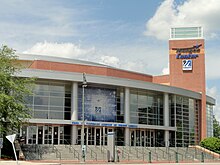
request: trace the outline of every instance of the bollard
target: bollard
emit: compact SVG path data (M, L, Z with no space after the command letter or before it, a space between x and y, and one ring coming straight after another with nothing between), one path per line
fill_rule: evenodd
M201 162L205 163L204 162L204 153L202 151L201 156Z
M176 152L176 163L180 162L178 160L178 152Z
M149 152L149 163L152 163L151 156L151 152Z
M121 161L120 160L119 158L120 152L120 150L117 150L117 162Z
M85 163L85 151L83 149L82 154L82 158Z

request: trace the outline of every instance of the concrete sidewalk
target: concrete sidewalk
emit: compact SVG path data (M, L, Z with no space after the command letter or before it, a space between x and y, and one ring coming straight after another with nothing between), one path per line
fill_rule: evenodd
M21 165L62 165L59 163L48 163L36 162L22 161L18 161L18 164ZM2 161L1 159L0 164L1 165L17 165L17 162L15 161Z
M86 165L93 164L104 165L109 164L114 165L129 165L127 164L134 165L138 165L142 164L149 165L181 165L220 165L220 162L213 162L197 163L161 163L157 162L151 163L134 163L130 162L124 163L111 163L105 162L107 163L101 162L88 162L84 163L76 162L64 162L66 161L59 163L53 162L49 163L51 162L33 161L35 162L27 161L18 161L18 164L21 165L77 165L82 164ZM17 162L15 161L0 161L0 165L17 165Z

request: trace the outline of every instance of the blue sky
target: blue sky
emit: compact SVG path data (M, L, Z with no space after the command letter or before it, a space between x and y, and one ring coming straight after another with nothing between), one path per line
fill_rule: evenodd
M220 62L220 57L218 54L220 47L220 0L214 0L137 0L45 0L32 1L28 0L9 0L11 1L0 0L0 44L6 44L21 53L27 53L40 54L93 61L102 63L116 67L155 75L159 75L167 72L168 62L168 50L169 28L172 26L195 26L200 25L204 27L204 34L206 42L206 61L207 93L217 99L217 104L215 108L215 113L220 121L220 107L218 102L220 102L220 73L218 69Z

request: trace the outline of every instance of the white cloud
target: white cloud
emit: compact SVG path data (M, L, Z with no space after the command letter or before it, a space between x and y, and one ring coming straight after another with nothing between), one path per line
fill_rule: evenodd
M219 99L220 101L220 95L219 94L216 86L212 86L214 87L208 88L207 88L206 92L207 90L207 95L208 95L216 99L216 105L214 107L214 114L217 120L220 121L220 105L218 101Z
M122 63L121 64L121 68L127 70L129 70L137 72L142 72L143 73L145 69L146 66L145 66L144 62L140 61L127 61Z
M95 48L84 49L79 46L81 45L76 45L72 43L53 43L45 41L46 42L41 42L37 43L29 49L23 52L24 53L30 54L34 54L45 55L62 57L69 58L74 58L85 55L89 54L93 54L95 52Z
M206 54L206 75L207 79L211 80L212 79L218 79L220 78L220 74L219 69L218 71L220 58L218 51L219 47L217 46L214 48L209 48L206 52L207 56Z
M113 56L102 56L100 62L101 63L112 66L117 67L119 67L119 64L120 62L118 58Z
M146 28L145 35L149 36L153 36L161 40L167 40L169 37L169 30L171 26L193 26L200 25L204 27L204 31L206 32L206 36L209 38L216 38L217 36L217 32L219 32L220 20L220 1L218 0L187 0L180 4L176 4L174 0L165 0L158 8L154 15L146 24Z
M169 74L169 67L165 67L167 68L163 68L162 73L164 75L165 75Z
M214 86L215 87L207 88L206 92L207 90L207 95L212 96L210 97L216 98L217 96L217 88Z

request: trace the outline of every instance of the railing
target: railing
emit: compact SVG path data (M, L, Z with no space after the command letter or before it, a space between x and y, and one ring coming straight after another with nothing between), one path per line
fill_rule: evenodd
M87 149L91 150L90 151L90 156L91 158L95 158L96 162L97 160L97 153L94 151L87 145Z
M204 160L209 161L217 161L215 160L219 161L220 159L220 154L218 154L214 152L208 150L202 147L198 146L193 146L189 147L190 150L194 150L195 156L197 160L199 160L203 162Z
M154 145L155 151L155 152L159 153L162 152L162 155L160 154L161 155L163 159L170 161L171 159L171 154L170 154L168 149L170 148L167 149L167 147L165 147L165 143L160 143L156 141L155 142L155 147ZM160 148L163 147L163 149ZM161 152L158 152L159 151Z
M73 153L74 158L78 158L76 159L80 160L80 155L78 151L74 148L73 147L66 139L65 141L65 148L69 147L69 153Z
M107 160L107 153L108 149L103 145L99 146L102 148L100 150L103 157L103 160L105 160L104 156L105 158L105 155ZM106 155L105 153L106 150Z
M127 149L125 147L125 146L119 146L121 147L124 149L120 150L120 149L118 145L117 147L116 145L116 156L118 153L117 152L119 149L121 153L123 159L126 159L126 157L129 162L130 158L130 154L128 150L127 152Z
M143 155L143 157L144 157L143 153L144 155L143 151L142 154L136 146L130 146L130 144L128 144L123 141L120 141L124 143L124 146L119 146L123 148L123 150L122 154L123 156L125 152L128 156L129 158L131 156L130 153L136 153L136 158L139 158L139 154ZM127 147L129 147L129 151L127 153L126 150L127 152ZM124 157L122 156L122 158L126 158ZM128 153L130 154L127 154Z
M69 152L74 154L74 158L78 158L76 159L80 160L80 155L78 151L77 150L73 148L74 147L70 145L69 148Z
M152 160L152 156L156 158L154 159L158 161L158 154L155 149L152 150L148 147L143 147L144 149L148 154L151 153L150 157L151 157Z
M55 147L56 146L52 144L52 147L56 154L56 158L59 158L61 161L61 152Z

